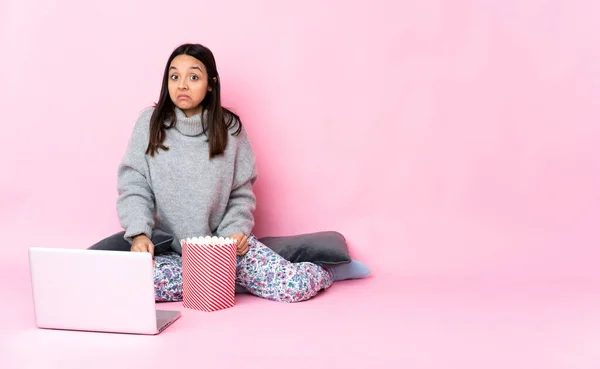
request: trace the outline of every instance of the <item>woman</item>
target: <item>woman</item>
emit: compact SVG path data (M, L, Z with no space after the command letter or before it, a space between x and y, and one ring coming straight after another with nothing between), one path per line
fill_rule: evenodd
M364 277L370 273L366 267L357 261L329 270L312 263L290 263L258 241L252 234L256 201L252 187L257 178L253 149L239 117L231 111L221 106L220 79L212 52L206 47L196 44L184 44L175 49L169 58L165 68L159 100L155 107L142 112L136 123L126 151L118 170L118 190L117 211L124 233L112 237L121 237L126 248L133 252L150 252L155 260L155 288L157 301L179 301L182 295L181 260L181 247L178 240L196 236L220 236L235 239L237 246L237 270L236 283L255 295L276 301L295 302L307 300L332 284L334 280ZM91 249L115 249L115 243L103 241ZM162 238L158 245L151 241Z

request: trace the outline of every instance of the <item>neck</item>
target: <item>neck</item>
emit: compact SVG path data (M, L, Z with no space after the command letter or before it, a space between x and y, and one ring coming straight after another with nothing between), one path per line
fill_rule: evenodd
M182 134L188 136L197 136L203 134L203 121L205 121L207 113L201 110L196 113L195 114L189 111L185 112L179 108L175 107L176 122L175 129L177 130Z
M191 109L182 110L186 117L191 117L202 112L203 110L202 106L198 106L198 107Z

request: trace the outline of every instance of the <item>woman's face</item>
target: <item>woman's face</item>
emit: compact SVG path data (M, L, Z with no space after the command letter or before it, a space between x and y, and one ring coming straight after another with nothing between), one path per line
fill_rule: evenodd
M205 66L197 59L191 56L182 54L173 59L170 65L169 72L168 89L170 97L174 104L182 110L189 117L202 111L200 105L207 93L212 90L208 85L208 77Z

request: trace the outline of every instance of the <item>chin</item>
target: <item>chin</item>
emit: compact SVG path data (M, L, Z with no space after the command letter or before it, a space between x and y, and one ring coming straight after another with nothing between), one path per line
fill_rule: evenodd
M189 110L196 109L199 105L200 104L195 104L188 102L184 102L186 103L176 103L175 105L182 110Z

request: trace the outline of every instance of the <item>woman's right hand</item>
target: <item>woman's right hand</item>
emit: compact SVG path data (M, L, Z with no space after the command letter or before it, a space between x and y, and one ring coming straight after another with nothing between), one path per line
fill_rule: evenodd
M144 234L134 236L131 248L131 252L149 252L153 258L154 256L154 245L150 239Z

